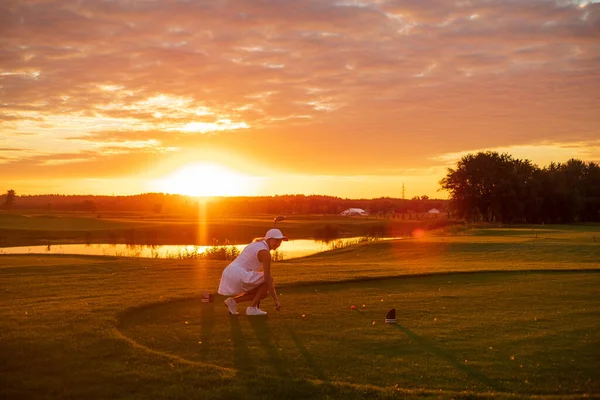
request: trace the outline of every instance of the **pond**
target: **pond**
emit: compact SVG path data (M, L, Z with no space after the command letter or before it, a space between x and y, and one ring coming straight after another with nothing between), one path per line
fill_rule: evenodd
M201 258L203 253L220 248L220 246L169 245L140 245L118 244L55 244L47 245L8 247L0 248L0 254L53 254L86 255L116 256L127 257L156 258L183 259L188 258ZM283 243L277 251L277 258L281 260L302 257L358 243L367 239L356 237L352 238L337 239L327 242L307 239L293 240ZM223 246L226 250L234 247L240 252L247 244L238 245ZM389 240L394 238L384 238L372 239L368 240Z

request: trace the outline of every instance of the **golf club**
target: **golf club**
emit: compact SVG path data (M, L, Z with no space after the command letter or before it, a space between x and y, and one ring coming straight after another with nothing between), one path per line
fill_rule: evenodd
M274 218L274 223L273 228L275 228L278 221L279 222L285 220L285 216L281 215L278 216ZM257 305L258 308L260 305L260 299Z
M274 223L273 228L275 228L278 221L279 222L285 220L285 216L281 215L278 216L274 218Z

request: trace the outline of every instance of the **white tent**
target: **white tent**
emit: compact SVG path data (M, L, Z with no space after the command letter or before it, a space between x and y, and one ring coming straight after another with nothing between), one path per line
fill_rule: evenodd
M366 211L360 208L349 208L341 213L341 215L348 216L365 216L370 215Z
M433 214L438 214L441 212L438 210L439 209L433 208L429 210L428 213Z

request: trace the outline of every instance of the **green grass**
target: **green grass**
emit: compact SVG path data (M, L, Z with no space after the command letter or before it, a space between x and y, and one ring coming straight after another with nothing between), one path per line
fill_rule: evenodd
M63 231L95 230L120 229L152 225L153 222L130 218L124 219L118 219L114 218L110 219L100 218L95 214L14 214L2 213L0 216L0 229L34 230Z
M134 399L323 398L567 398L600 397L600 245L588 239L600 228L552 228L558 235L552 240L523 235L470 232L461 236L433 237L361 244L309 257L275 263L273 269L284 309L276 314L271 300L262 303L270 314L267 318L229 317L218 296L214 304L199 303L200 290L214 291L225 263L216 261L25 255L0 257L0 398L130 398ZM385 313L394 306L397 310L397 325L384 324Z
M121 315L118 326L121 333L141 346L181 358L199 366L209 365L233 371L256 371L265 376L360 385L372 385L383 388L396 386L411 390L424 389L454 393L465 391L480 393L558 394L583 393L600 390L600 386L588 379L596 374L600 352L596 331L600 302L587 304L586 300L594 296L600 277L597 273L546 273L526 274L518 273L483 274L410 278L298 288L282 289L282 298L293 307L283 313L274 313L268 318L229 317L221 303L201 305L196 298L137 308ZM396 307L398 324L389 326L383 322L386 311ZM351 304L359 308L351 311Z

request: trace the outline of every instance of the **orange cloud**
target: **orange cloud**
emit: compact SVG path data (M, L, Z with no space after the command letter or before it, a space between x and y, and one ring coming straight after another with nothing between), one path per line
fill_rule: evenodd
M507 0L450 2L441 0L313 0L302 2L217 1L199 2L138 0L102 1L17 0L0 4L1 47L0 57L0 175L27 179L42 175L68 178L81 174L72 166L83 164L88 174L105 177L170 163L172 158L188 159L188 154L208 154L211 148L276 166L283 171L331 176L386 176L403 171L417 171L414 176L445 167L445 155L491 148L536 147L543 150L548 143L593 144L598 137L600 88L597 69L600 52L600 3L541 0L517 2Z

